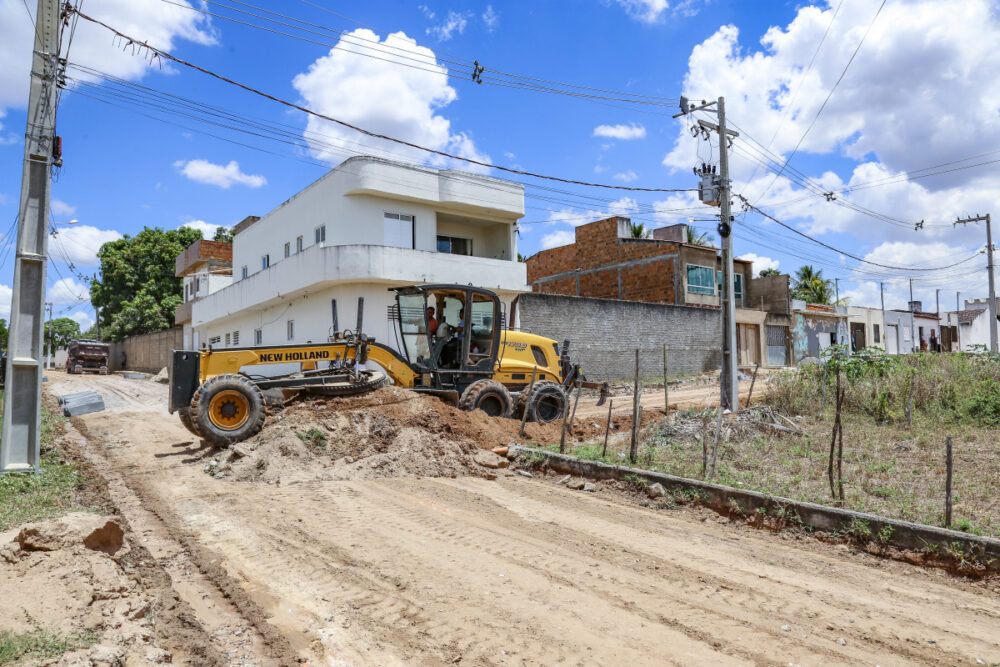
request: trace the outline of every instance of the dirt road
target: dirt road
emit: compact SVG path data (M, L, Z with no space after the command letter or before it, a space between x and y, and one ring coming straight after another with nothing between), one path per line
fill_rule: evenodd
M90 438L91 453L157 520L148 524L150 540L167 539L188 545L185 555L210 574L213 585L229 587L227 603L256 623L257 643L279 660L292 652L314 664L881 664L988 664L1000 661L1000 597L988 585L967 583L944 574L848 552L847 548L735 526L699 510L655 511L630 505L602 486L596 494L570 490L546 478L396 478L275 485L217 480L203 470L213 455L164 410L166 386L122 379L52 373L46 389L54 393L91 388L105 394L124 391L121 407L75 419ZM267 637L269 622L289 643Z

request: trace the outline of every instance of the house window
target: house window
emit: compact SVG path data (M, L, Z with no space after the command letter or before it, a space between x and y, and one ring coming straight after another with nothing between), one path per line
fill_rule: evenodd
M245 264L241 269L241 278L245 280L248 276L248 268Z
M326 229L325 225L317 227L314 231L316 244L324 243L326 240Z
M233 332L232 333L232 343L235 347L235 345L239 345L239 331L235 331Z
M384 245L403 248L413 248L414 226L414 216L406 214L384 212Z
M303 240L303 236L298 236L296 240L296 253L299 253L303 251L304 244Z
M880 343L880 328L878 324L873 324L873 339L874 343Z
M743 296L743 274L734 272L734 292L735 300L742 300ZM722 280L722 271L717 271L717 285L720 295L722 294L723 283Z
M286 324L287 340L292 341L294 338L294 320L287 320Z
M290 256L291 252L291 244L287 241L284 245L284 257L287 258Z
M262 345L262 329L258 328L254 330L254 345Z
M218 345L221 341L221 337L219 336L214 336L209 338L209 345Z
M225 346L230 346L231 342L231 334L226 332L225 337Z
M687 279L687 291L691 293L698 294L715 295L716 283L713 268L694 265L686 265Z
M264 270L270 267L270 258L269 254L266 254L261 257L261 270Z
M437 235L437 248L438 252L461 255L472 256L472 239L451 236Z

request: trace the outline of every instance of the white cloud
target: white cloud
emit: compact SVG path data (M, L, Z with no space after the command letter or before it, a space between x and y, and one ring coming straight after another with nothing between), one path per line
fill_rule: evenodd
M227 189L234 184L241 184L253 188L261 187L267 183L266 179L262 176L243 173L236 161L231 161L225 165L215 164L205 160L196 159L188 161L178 161L173 164L183 175L194 181Z
M625 183L629 183L635 181L638 177L636 173L632 170L627 170L627 171L614 174L613 178L617 180L621 181Z
M82 331L86 331L94 324L95 320L90 314L85 311L75 311L67 316L78 323Z
M617 0L618 4L624 7L629 16L644 22L651 23L656 22L669 7L669 0Z
M383 40L370 29L358 29L349 34L351 38L381 43L391 51L424 63L420 69L401 67L398 63L359 57L351 52L351 46L340 42L325 55L311 64L307 72L297 74L292 83L309 108L370 130L434 149L459 153L464 157L489 161L487 156L477 150L472 138L464 132L453 132L450 121L439 112L457 98L456 91L447 84L446 69L437 63L435 53L401 32L392 33ZM443 159L428 160L426 152L384 140L371 138L317 117L309 116L305 136L316 156L333 164L358 153L385 155L442 166L451 164ZM457 160L453 166L473 171L484 171Z
M79 301L89 299L89 287L76 281L72 276L68 278L61 278L48 288L47 293L47 301L56 304L64 304L75 303Z
M188 0L176 0L176 5L154 0L89 0L84 8L85 13L159 48L170 51L182 40L204 45L216 44L217 38L206 16L190 10ZM34 32L23 0L0 0L0 62L5 65L0 69L0 107L24 108L27 102L31 53ZM131 49L123 50L112 34L101 27L80 19L72 42L71 61L121 78L138 79L151 69L158 69L157 64L150 64L149 60L132 54ZM36 2L29 2L30 11L33 16ZM63 39L64 49L68 41Z
M495 31L499 23L499 15L491 5L487 5L486 9L482 15L482 19L487 29L487 31L491 33Z
M462 34L467 26L468 22L467 15L449 10L443 22L427 29L426 34L435 36L440 41L447 41L451 39L454 33ZM431 11L427 17L433 19L435 14Z
M628 125L621 124L597 126L593 131L593 136L611 138L621 140L632 140L646 137L646 128L640 124L632 123Z
M765 256L761 256L754 253L744 253L737 258L749 261L753 263L753 275L758 276L762 270L769 269L773 269L777 270L779 267L779 261Z
M574 243L575 239L575 235L573 231L567 230L558 230L547 234L541 240L540 245L543 250Z
M608 210L611 215L620 216L626 216L637 211L639 207L635 200L627 196L608 204Z
M0 317L7 319L10 317L12 294L12 288L9 286L4 284L0 284Z
M196 229L201 231L203 238L210 240L213 238L216 232L223 225L219 225L200 220L194 220L182 224L181 227Z
M76 207L68 204L58 199L53 198L50 203L51 210L54 215L63 216L70 216L76 213Z
M99 263L97 259L97 252L104 243L121 239L122 235L114 230L103 230L93 226L79 224L65 227L57 227L57 235L50 239L50 252L57 261L67 260L78 266L95 266Z

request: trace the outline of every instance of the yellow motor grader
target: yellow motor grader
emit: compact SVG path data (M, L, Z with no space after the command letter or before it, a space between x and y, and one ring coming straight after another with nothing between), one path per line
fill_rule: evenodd
M335 300L333 304L333 321L328 342L320 343L174 351L170 371L169 407L192 433L220 446L248 439L262 428L265 410L264 390L274 389L337 396L359 395L380 388L390 380L399 387L440 396L466 410L479 409L494 417L522 416L527 410L527 420L545 423L562 418L568 404L568 390L579 386L601 390L599 405L607 399L607 383L588 382L568 357L568 344L537 335L503 329L502 303L494 292L470 286L442 284L391 288L397 295L393 316L399 351L362 333L363 299L359 299L357 329L339 331ZM250 372L254 366L295 364L296 371L277 375L259 375ZM527 392L534 372L535 382ZM367 367L372 362L381 370Z

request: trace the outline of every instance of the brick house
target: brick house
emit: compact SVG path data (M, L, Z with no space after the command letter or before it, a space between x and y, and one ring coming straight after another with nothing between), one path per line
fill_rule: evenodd
M681 224L655 229L650 239L631 238L630 219L616 216L576 227L574 243L542 251L527 259L527 281L533 293L664 304L700 308L719 309L721 288L721 255L717 248L686 243L687 225ZM788 275L781 279L752 279L752 262L734 259L738 361L742 367L787 365L790 356Z

